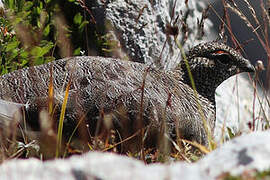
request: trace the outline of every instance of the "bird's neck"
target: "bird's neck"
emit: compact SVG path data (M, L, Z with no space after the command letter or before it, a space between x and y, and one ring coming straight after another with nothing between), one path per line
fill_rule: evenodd
M192 82L193 80L195 87L195 88L198 94L209 100L209 102L215 106L215 91L217 87L217 86L221 83L217 82L217 77L213 76L212 73L202 72L196 70L196 72L192 71L191 70L192 76L192 81L191 79L188 73L188 72L182 74L182 81L193 89Z

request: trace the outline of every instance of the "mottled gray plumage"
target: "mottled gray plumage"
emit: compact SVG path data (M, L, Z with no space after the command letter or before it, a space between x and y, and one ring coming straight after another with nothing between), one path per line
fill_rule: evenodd
M63 102L64 91L71 77L71 85L66 116L64 131L72 130L77 121L83 114L87 114L85 119L90 128L90 132L95 132L96 123L98 119L103 118L103 114L100 109L113 120L113 127L125 136L130 135L138 130L139 122L143 79L146 72L143 102L143 116L144 124L149 127L150 133L159 131L163 120L165 119L170 135L175 137L175 127L179 126L179 132L183 138L196 141L203 144L207 144L207 137L203 125L202 118L198 110L196 100L185 65L183 60L176 69L172 71L165 71L152 68L142 64L109 58L97 57L73 57L55 61L44 65L27 68L10 73L0 77L0 99L24 104L29 103L29 108L30 116L35 114L42 105L46 106L48 94L48 87L50 76L50 67L53 66L53 79L55 98L56 102ZM212 42L198 45L189 51L187 57L195 83L198 94L198 99L204 115L211 130L213 131L215 122L215 90L219 84L231 76L239 72L253 72L254 68L247 59L243 58L241 55L231 48L221 43ZM29 122L37 124L37 116Z

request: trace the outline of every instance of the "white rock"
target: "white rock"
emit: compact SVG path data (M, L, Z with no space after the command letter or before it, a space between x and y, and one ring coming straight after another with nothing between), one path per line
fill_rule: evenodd
M120 180L133 179L157 180L170 179L201 180L215 179L224 173L230 173L233 175L237 175L241 174L245 171L252 170L257 170L262 171L270 168L270 144L268 143L270 138L270 134L269 130L264 132L255 132L244 136L238 137L228 142L216 150L210 153L196 163L190 164L183 162L170 163L170 165L162 164L156 164L146 165L141 161L131 158L111 153L90 152L80 156L76 155L70 158L54 160L43 162L36 159L20 160L16 159L7 161L0 165L0 179L18 180L22 178L26 180L35 179L43 179L58 180L60 177L66 179L109 179L113 180L116 179Z
M265 170L269 170L270 166L270 146L269 142L270 136L270 131L263 132L256 132L252 133L242 136L236 138L228 142L218 149L212 152L197 163L202 168L201 170L209 173L208 175L214 178L220 175L225 172L229 172L233 175L238 175L246 171L255 169L261 171Z
M267 117L269 111L269 107L264 97L265 97L261 89L259 87L256 91L256 96L254 97L254 90L251 79L245 74L241 74L232 77L225 81L217 88L216 93L216 119L215 138L217 142L221 141L222 134L223 128L225 131L225 136L227 136L227 127L231 128L234 133L247 133L251 131L249 127L248 128L248 123L253 123L253 111L255 112L254 116L256 120L255 125L255 130L260 130L264 129L261 126L267 122L265 115L265 113ZM255 98L255 104L253 105L254 98ZM262 102L262 106L261 106L259 102ZM251 78L254 78L252 73Z
M91 152L80 156L74 156L65 160L58 160L43 162L36 159L20 160L13 160L6 162L0 166L0 179L18 180L22 178L27 180L30 179L43 179L58 180L60 176L66 179L103 179L109 179L113 180L115 179L122 180L131 179L129 180L143 179L148 180L157 179L177 179L180 177L189 180L199 179L203 177L206 178L206 174L199 172L199 168L194 165L183 163L177 163L173 166L167 165L155 164L147 166L141 161L126 157L110 153Z

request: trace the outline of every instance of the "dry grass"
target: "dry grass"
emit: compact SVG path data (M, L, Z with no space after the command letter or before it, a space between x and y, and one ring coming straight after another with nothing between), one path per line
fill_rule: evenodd
M161 146L155 149L146 149L144 140L147 135L147 127L143 126L144 87L145 79L147 75L147 69L141 87L141 97L138 120L141 122L139 130L128 137L123 139L117 130L110 130L100 133L101 129L98 125L95 136L91 136L90 132L86 132L91 137L89 141L82 139L75 138L75 134L80 130L80 125L83 124L85 114L78 120L78 124L71 135L67 139L63 140L62 133L67 101L68 99L69 89L67 86L65 96L61 111L60 119L53 119L55 107L59 104L54 104L53 99L53 85L51 82L48 94L48 111L44 111L40 116L41 122L59 122L58 130L55 130L51 124L47 124L41 125L41 130L39 136L39 142L34 141L31 137L31 132L27 127L25 121L21 124L14 124L10 125L8 132L1 136L0 143L0 161L2 162L11 158L28 158L32 156L42 159L46 159L58 157L63 157L95 150L102 151L107 151L119 153L123 153L121 149L123 144L134 139L139 139L138 144L140 151L136 152L125 152L126 155L140 159L146 163L161 162L169 162L171 157L177 160L183 160L189 162L197 161L202 155L207 153L216 147L216 142L213 143L212 136L207 129L210 147L204 147L196 143L181 139L179 133L176 140L171 139L166 134L166 123L163 123L162 133L160 136L160 142ZM268 31L270 23L268 8L264 5L262 0L260 0L263 19L261 23L258 18L261 14L255 11L248 1L244 0L248 8L249 12L255 20L255 24L252 24L245 14L240 10L237 4L232 1L223 0L224 10L224 16L220 20L222 24L221 32L228 31L233 42L238 49L242 49L242 46L235 37L230 24L229 10L237 14L255 34L268 56L268 61L270 61L270 52L268 36ZM268 93L264 89L260 80L256 76L249 79L253 80L254 93L253 118L250 127L251 131L257 131L257 121L261 121L264 125L263 130L269 129L269 121L268 113L270 105L268 97ZM58 39L60 40L58 45L62 52L63 56L70 56L72 49L71 41L67 38L63 23L62 16L59 16L55 25L59 31L59 35ZM171 21L167 26L167 33L176 37L179 30L176 22L179 17L175 17L174 10L172 10ZM111 119L109 114L104 115L101 109L99 123L104 123L105 121L110 124ZM94 23L95 21L90 10L82 4L86 12L90 14ZM207 16L203 13L202 18L199 22L202 28L204 20ZM257 90L257 86L263 89L263 96L259 95ZM27 30L19 29L23 34L27 34ZM178 45L181 51L183 51L179 42L175 41ZM266 68L269 73L270 70L270 62ZM259 114L255 115L255 109L259 109ZM259 102L259 107L255 104L255 100ZM126 116L125 111L121 111L123 116ZM182 25L183 29L186 25L183 21ZM211 5L209 9L215 11ZM22 118L26 118L22 112ZM19 131L11 131L16 128ZM182 57L186 56L182 52ZM192 88L196 89L195 84ZM166 116L164 112L164 121ZM202 30L200 34L204 34ZM258 65L258 73L260 69ZM72 80L70 78L69 85ZM170 98L168 96L168 104ZM224 125L224 133L226 127Z

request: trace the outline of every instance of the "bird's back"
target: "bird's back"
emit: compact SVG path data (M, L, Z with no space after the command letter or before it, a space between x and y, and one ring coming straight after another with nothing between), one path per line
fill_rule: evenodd
M50 79L52 73L54 92L54 97L60 104L63 100L65 90L69 81L71 81L71 85L69 91L69 96L66 117L69 117L69 121L75 121L75 118L80 118L78 115L87 114L86 121L91 125L92 120L100 118L100 110L106 114L113 114L113 121L119 128L126 129L130 129L134 132L137 126L135 122L139 121L141 112L145 125L149 125L154 129L159 129L165 119L170 133L174 135L174 129L178 126L182 136L190 140L196 140L206 145L206 135L202 123L202 116L198 109L198 102L200 103L204 117L209 123L212 129L215 116L215 111L214 106L206 99L199 95L197 100L192 89L181 81L181 73L175 72L167 72L155 69L142 64L109 58L95 57L73 57L52 62L44 65L27 68L10 73L0 77L0 99L26 104L34 102L36 98L43 98L47 99ZM123 114L128 119L128 123L124 122L122 118ZM128 125L133 127L122 127Z

